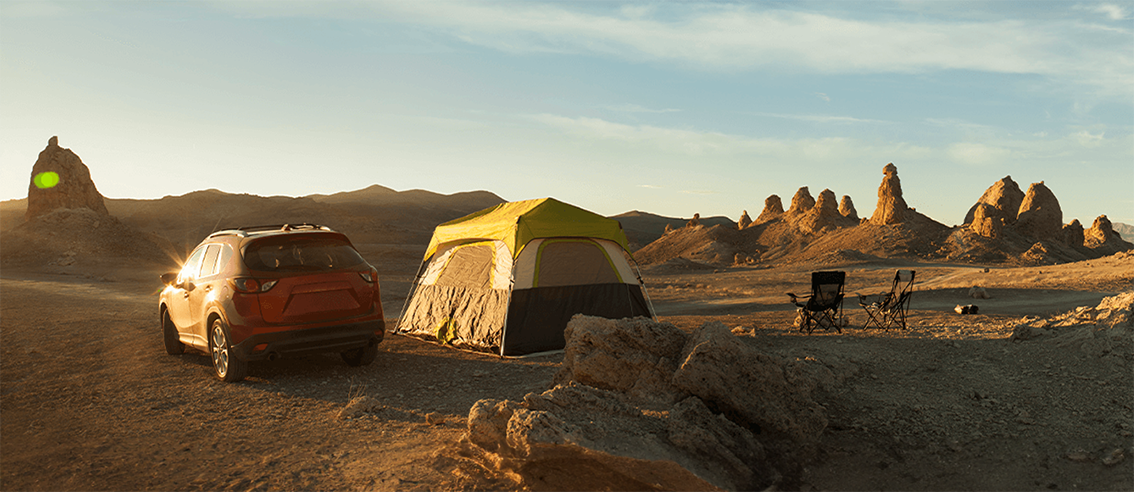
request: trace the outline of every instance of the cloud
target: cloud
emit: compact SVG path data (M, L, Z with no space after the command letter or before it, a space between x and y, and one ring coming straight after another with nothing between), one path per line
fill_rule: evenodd
M679 192L683 194L706 195L711 195L720 194L720 192L713 190L682 190Z
M755 137L691 129L667 128L648 125L629 125L595 118L581 117L575 118L549 114L524 115L524 117L560 132L588 140L605 141L640 149L659 151L670 154L677 153L693 156L723 156L746 155L771 157L787 160L807 159L836 162L854 158L875 159L921 159L930 155L929 148L903 143L887 143L879 145L848 138L836 137L790 139Z
M1127 15L1126 9L1121 6L1114 5L1114 3L1099 3L1099 5L1091 7L1080 5L1075 6L1075 9L1086 10L1092 11L1096 14L1101 14L1112 20L1122 20L1126 19Z
M8 0L4 2L3 16L13 18L48 17L58 16L67 12L67 8L62 4L55 2L38 0L33 1ZM74 5L71 1L67 3Z
M1009 149L977 143L962 142L950 145L946 151L948 156L955 161L963 163L980 165L997 163L1012 156Z
M661 189L665 187L655 185L647 184L641 184L636 186L639 186L637 187L652 189Z
M1071 135L1072 138L1084 147L1091 148L1099 147L1103 142L1105 132L1095 135L1086 130L1083 130Z
M865 119L846 116L814 115L803 115L772 113L764 113L752 113L756 115L762 116L820 123L892 123L890 122L881 120Z
M386 20L394 19L434 28L464 42L512 53L552 52L609 56L636 62L670 62L707 70L750 70L770 68L815 73L920 73L949 70L1038 75L1108 88L1116 94L1128 94L1134 71L1134 57L1128 52L1128 35L1096 31L1076 20L1030 19L965 20L934 18L864 20L803 11L767 10L744 4L674 4L651 8L604 9L587 3L469 3L407 2L394 0L369 4ZM1110 16L1125 16L1125 10L1108 3L1097 7Z
M827 102L831 101L830 97L826 94L824 93L815 93L816 96L821 99Z
M604 106L605 109L614 111L630 113L666 113L679 112L682 110L669 108L663 109L653 109L634 104L620 104L622 105Z

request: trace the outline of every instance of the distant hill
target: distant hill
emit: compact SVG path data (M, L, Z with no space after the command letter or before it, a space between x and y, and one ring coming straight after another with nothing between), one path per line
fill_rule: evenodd
M375 185L361 190L333 194L298 197L274 196L268 197L246 194L233 194L212 189L156 199L105 199L107 211L124 225L168 240L176 251L187 252L213 231L234 227L307 222L328 226L346 234L363 253L380 251L384 252L406 250L397 260L417 265L436 225L503 202L501 197L486 191L456 193L447 195L421 190L397 191ZM8 231L23 224L27 199L0 202L0 229Z
M356 243L396 244L415 243L427 244L434 227L438 224L505 201L493 193L482 191L445 195L421 190L395 191L376 185L364 189L330 195L312 195L301 197L272 196L268 197L244 194L231 194L212 189L154 200L106 199L108 210L124 222L143 230L156 233L176 243L194 245L213 231L243 226L308 222L327 226L345 233Z
M1114 222L1112 224L1113 230L1117 232L1121 235L1123 239L1129 242L1134 242L1134 225L1127 224L1123 223Z
M684 227L690 219L667 217L634 210L610 217L620 222L630 244L632 252L655 241L663 236L667 225L674 229ZM701 224L707 226L719 225L736 228L736 223L727 217L718 216L699 219Z

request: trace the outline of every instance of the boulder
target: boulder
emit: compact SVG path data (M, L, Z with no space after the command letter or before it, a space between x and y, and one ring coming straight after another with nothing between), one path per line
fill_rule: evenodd
M793 216L801 215L813 208L816 202L809 192L808 187L804 186L804 187L799 188L793 197L789 208L786 213L786 215Z
M494 455L484 464L519 479L521 488L535 490L739 490L764 489L780 478L766 463L764 451L751 432L713 414L696 398L685 399L670 412L643 412L619 393L570 382L541 393L529 393L521 403L488 399L477 401L469 412L467 441Z
M1011 176L1006 176L989 187L968 212L965 217L964 224L973 224L976 211L982 204L987 206L985 213L986 217L1002 219L1003 223L1009 225L1015 223L1020 207L1025 195L1016 182L1012 180Z
M700 226L700 217L699 213L695 213L692 219L687 222L686 227L694 228Z
M766 198L764 208L763 210L756 220L756 224L761 224L781 217L784 213L781 198L777 195L773 194Z
M749 216L746 210L743 210L740 218L738 221L738 229L743 229L750 226L753 222Z
M810 398L813 390L822 383L809 371L763 353L740 340L722 323L707 323L690 335L670 324L642 318L613 320L576 314L566 328L564 358L551 390L526 395L522 402L480 400L470 409L468 441L490 456L484 461L519 478L524 489L697 489L756 490L798 487L803 464L815 456L818 439L827 423L823 408ZM573 471L553 480L546 478L569 461Z
M844 195L841 199L838 210L841 215L857 223L859 221L859 217L855 208L852 200L849 195Z
M1061 235L1063 223L1061 209L1057 199L1053 192L1042 182L1031 184L1021 204L1014 229L1018 233L1026 237L1038 240L1062 240Z
M902 191L896 167L891 162L883 168L884 178L878 190L878 202L875 210L869 222L875 225L886 225L904 222L908 207L902 196Z
M76 209L85 208L104 216L109 215L102 196L98 191L90 175L88 167L69 149L61 148L58 144L58 138L53 136L34 164L28 190L28 199L25 217L28 221L57 209ZM57 179L42 179L45 173L53 173Z
M567 341L560 370L555 377L556 384L574 381L590 386L622 392L643 400L656 400L669 404L687 395L672 385L670 379L677 366L677 358L686 340L686 334L670 323L657 323L643 317L618 321L603 318L577 316L566 327L564 336Z
M723 323L713 322L706 324L694 331L682 350L679 367L673 375L673 382L677 387L718 407L727 415L734 415L747 425L755 425L774 439L788 441L807 448L815 446L827 424L824 409L810 397L815 383L794 380L780 359L761 353L737 340Z

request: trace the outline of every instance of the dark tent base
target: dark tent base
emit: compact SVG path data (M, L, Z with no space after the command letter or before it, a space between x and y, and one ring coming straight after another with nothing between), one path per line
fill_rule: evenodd
M555 287L540 287L529 289L517 289L512 291L504 334L502 356L512 356L563 349L565 345L564 330L573 315L582 314L614 319L651 315L642 291L641 286L621 283L602 284Z

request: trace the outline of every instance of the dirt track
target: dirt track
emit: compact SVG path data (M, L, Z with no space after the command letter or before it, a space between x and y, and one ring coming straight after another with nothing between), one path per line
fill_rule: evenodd
M106 281L78 276L54 276L6 270L0 284L0 413L0 490L459 489L510 489L516 484L485 472L447 446L460 438L469 406L480 398L520 398L547 385L561 356L506 360L447 349L400 336L388 336L374 365L353 370L332 355L255 364L246 383L225 384L212 379L205 355L165 356L156 324L156 282L141 274ZM789 329L793 314L785 303L761 304L794 289L805 289L805 269L739 269L716 273L646 273L662 318L688 330L710 320L756 330L743 339L779 356L818 359L835 375L818 397L830 414L821 461L807 468L804 483L817 490L1001 489L1134 490L1134 385L1130 350L1100 354L1044 341L1009 342L1010 324L1024 314L1047 314L1095 304L1106 294L1131 289L1131 262L1099 267L1092 277L1085 265L1005 272L1003 284L987 284L994 296L981 315L960 317L950 311L968 277L983 272L921 264L918 279L938 289L918 292L908 332L848 329L846 334L799 335ZM863 267L847 290L884 289L894 267ZM348 419L337 417L351 397L361 393L377 399L384 406ZM1039 301L1009 282L1066 270L1068 274L1046 283ZM851 300L845 305L856 325L862 321ZM388 292L387 310L401 301Z

